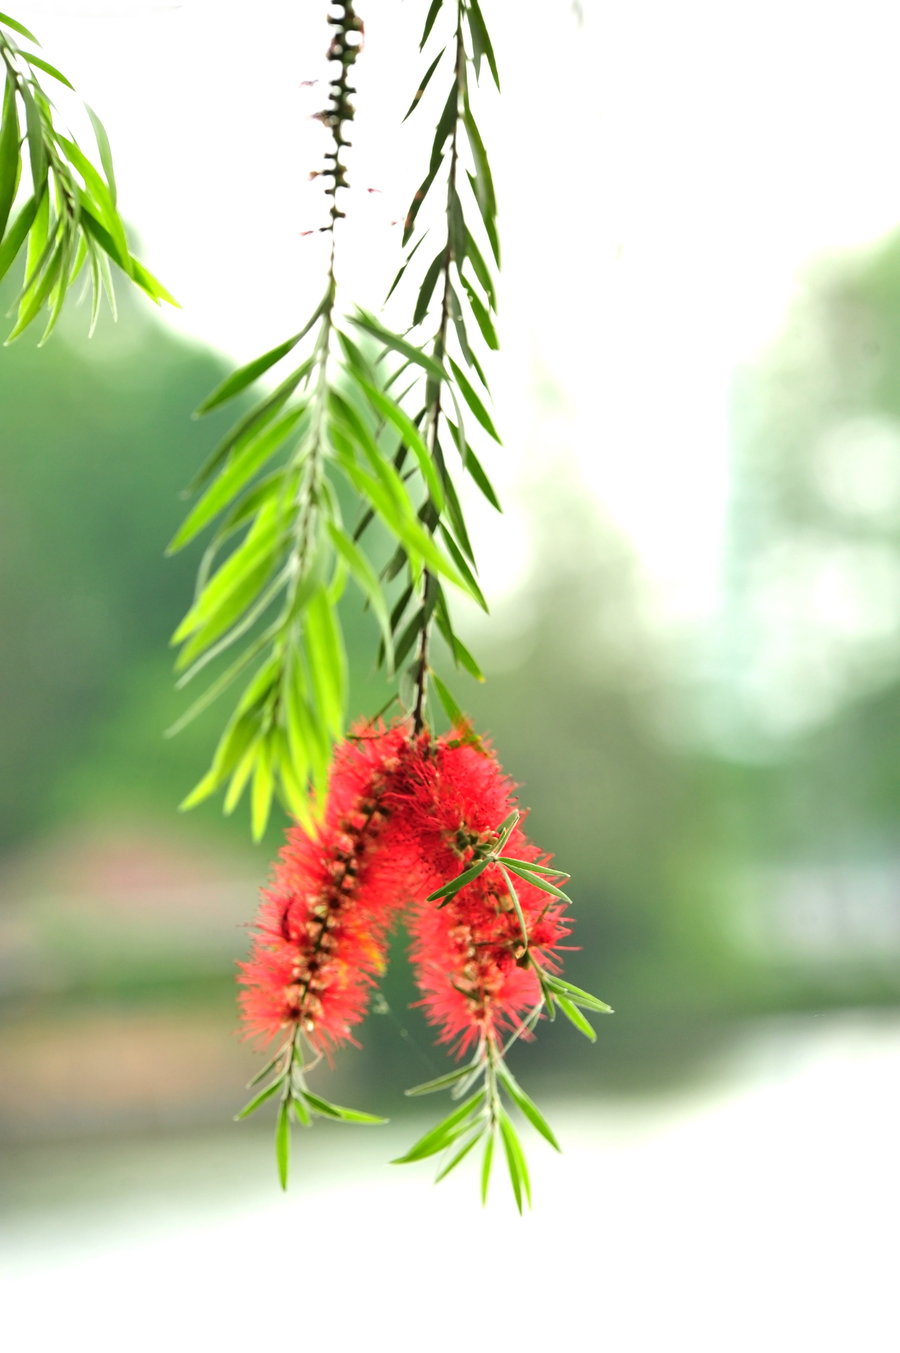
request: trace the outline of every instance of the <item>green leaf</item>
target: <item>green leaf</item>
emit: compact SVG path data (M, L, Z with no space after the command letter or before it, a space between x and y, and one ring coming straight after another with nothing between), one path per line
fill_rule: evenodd
M453 698L449 690L436 674L432 671L431 679L443 708L451 724L452 728L456 729L466 725L468 721Z
M495 286L489 269L473 236L467 230L466 253L466 258L471 263L477 278L486 294L491 309L496 313L497 308Z
M449 363L453 372L460 390L468 406L482 427L500 444L501 440L491 419L481 400L458 365L453 359L449 359Z
M553 999L563 1013L573 1025L577 1029L592 1042L596 1042L597 1034L589 1022L574 1003L562 994L554 992Z
M188 811L211 796L219 786L220 780L210 769L178 805L178 812L184 812Z
M32 32L19 22L6 14L0 12L0 24L14 30L39 46L40 44L37 38ZM437 8L440 9L440 0L436 0Z
M500 85L495 56L489 35L477 0L467 0L466 10L469 20L469 27L472 39L476 79L480 79L480 63L482 58L486 58L496 87L499 93Z
M461 505L452 480L448 474L444 472L443 479L446 498L446 511L453 531L462 549L470 561L474 562L474 554L467 530ZM436 460L443 454L439 445L436 442L437 450Z
M398 335L386 329L372 316L360 310L351 318L351 322L368 332L378 339L387 347L420 366L436 379L442 381L446 379L446 374L441 366L424 352Z
M254 429L244 443L236 445L229 460L211 486L193 508L167 547L167 555L175 554L194 539L246 486L270 457L294 434L307 415L307 410L301 407L291 410L270 426L260 432ZM277 480L272 486L274 492L278 492Z
M232 373L200 404L195 412L195 416L199 416L229 401L254 382L263 374L294 349L304 335L304 331L300 331L267 352L249 362Z
M87 203L82 198L82 207L86 205L107 231L115 244L115 251L112 255L126 273L130 273L130 252L124 228L109 188L99 172L76 143L63 136L57 135L57 142L65 152L72 166L83 178Z
M99 117L90 106L84 105L91 122L98 148L101 164L105 175L113 205L115 206L117 201L117 187L113 159L109 140L104 126Z
M484 305L472 286L466 278L462 277L463 285L466 291L471 309L484 339L490 349L499 350L499 341L488 310Z
M312 1120L309 1111L302 1097L295 1094L291 1100L291 1106L297 1119L299 1124L303 1127L310 1127Z
M432 500L439 511L443 509L445 499L441 481L429 450L415 425L402 409L374 386L361 380L360 384L377 412L400 433L404 443L412 452L416 459Z
M486 499L498 512L502 512L502 508L494 488L471 447L465 442L465 467ZM448 419L447 421L455 438L459 432L458 428Z
M333 522L328 522L328 531L333 543L346 562L352 575L369 602L380 627L389 670L393 670L393 638L387 604L377 574L368 559L347 534Z
M190 669L191 680L206 662L201 663L201 658L211 661L243 635L247 633L284 588L289 575L289 568L287 564L273 577L273 559L267 554L252 560L248 569L221 598L213 613L193 630L178 655L175 664L176 670ZM265 637L270 638L272 632L270 627Z
M428 232L427 229L409 252L403 263L395 276L390 288L385 299L385 304L389 299L402 279L412 259L427 236ZM404 245L406 241L404 238Z
M435 1177L435 1183L439 1182L447 1176L466 1156L484 1135L484 1129L481 1128L466 1142L460 1150L456 1152L449 1162L443 1166Z
M450 251L458 267L463 265L466 255L466 245L468 234L465 224L463 210L455 184L451 184L448 189L447 216Z
M326 730L322 729L309 705L300 655L295 653L288 676L282 687L287 740L294 776L303 784L307 782L311 774L317 779L321 778L323 767L327 767L330 751ZM293 806L299 818L303 820L306 803Z
M426 316L442 266L446 256L446 252L443 248L436 256L427 270L419 291L413 318L413 326L420 324Z
M166 737L173 737L218 699L256 655L255 648L251 645L218 677L214 681L177 721L166 730Z
M427 41L439 13L442 7L443 0L432 0L427 14L422 36L420 40L419 49L421 51Z
M528 927L526 921L516 889L505 867L501 863L500 867L507 886L508 893L516 914L520 929L522 941L526 951L530 943Z
M422 79L410 105L401 122L405 122L416 108L430 81L438 65L447 48L443 47L433 61Z
M118 231L112 234L105 221L106 215L92 197L83 190L78 190L80 220L85 229L107 257L113 261L127 276L131 276L131 257L122 243L124 236Z
M427 896L425 901L433 901L439 898L443 898L445 904L462 888L479 876L488 865L489 861L481 860L468 868L456 877L442 885Z
M274 790L274 780L271 751L264 740L258 745L251 789L251 830L253 840L258 842L264 836L269 817Z
M19 181L21 165L19 154L19 125L13 77L8 73L5 88L0 125L0 241L2 239L15 197Z
M337 738L343 734L347 681L347 662L342 633L336 620L334 610L324 590L319 590L311 598L306 607L304 632L310 664L310 676L324 723Z
M45 266L32 275L32 280L27 287L20 305L15 325L5 341L6 345L12 343L38 315L62 272L64 246L61 239L53 248Z
M463 111L463 118L475 166L475 175L469 177L486 229L489 221L495 221L497 207L495 189L485 146L476 122L467 102Z
M449 303L450 313L464 361L476 374L483 385L487 388L488 384L484 370L469 342L465 319L460 301L455 289L451 286L449 290ZM455 408L461 420L458 403Z
M530 1182L524 1154L512 1123L505 1111L500 1110L499 1125L511 1182L519 1213L523 1213L523 1206L525 1202L531 1205L531 1197Z
M35 283L48 263L52 253L54 242L50 240L50 192L45 190L42 195L29 233L26 254L24 287L19 297L20 305L29 290Z
M286 1191L288 1179L290 1144L290 1104L288 1098L281 1101L277 1120L275 1137L276 1157L279 1181L282 1189Z
M457 119L459 98L456 82L453 82L447 100L437 123L435 135L432 146L429 169L434 174L440 166L446 141L451 136Z
M456 664L462 667L479 682L483 682L485 678L473 656L465 645L452 630L446 608L438 605L435 612L438 628L449 647Z
M570 902L568 895L549 882L542 875L530 870L525 862L507 857L501 857L499 862L530 884L557 898Z
M178 301L173 296L134 256L130 254L126 271L135 283L152 299L157 303L166 302L177 308L180 308Z
M70 285L71 267L72 258L81 242L77 244L73 235L67 232L63 238L60 250L59 266L55 274L55 280L48 297L49 317L43 333L38 343L38 347L42 347L48 340L60 316L68 289Z
M283 1049L279 1049L270 1060L261 1067L254 1075L247 1084L247 1088L251 1088L265 1078L265 1077L276 1065L283 1056Z
M255 739L247 749L238 764L231 778L223 803L223 811L226 816L230 815L237 805L250 778L254 768L259 749L259 739Z
M441 524L440 531L441 536L449 551L451 556L459 571L465 579L470 593L484 612L488 613L489 607L470 567L447 528Z
M234 425L210 455L188 487L187 492L192 493L204 485L215 473L238 442L244 443L250 433L258 430L272 421L280 412L311 368L312 359L304 363Z
M428 1082L422 1083L405 1091L406 1095L410 1097L429 1094L439 1091L452 1085L471 1073L472 1067L468 1065L457 1069Z
M499 848L504 845L512 831L518 823L521 817L521 813L517 810L513 810L503 820L496 829Z
M249 1101L234 1117L234 1121L239 1121L247 1117L257 1110L260 1106L275 1094L282 1087L283 1078L279 1077Z
M353 373L371 381L375 379L375 374L371 362L358 345L351 340L348 335L341 330L336 330L339 343L343 351L348 366Z
M521 1087L505 1066L502 1063L498 1069L500 1077L510 1096L527 1119L555 1150L561 1151L561 1147L548 1124L534 1103Z
M21 56L31 65L37 67L73 91L74 87L65 75L62 74L58 69L42 58L33 53L22 51Z
M303 1095L309 1106L319 1115L342 1121L361 1124L378 1125L386 1123L387 1119L383 1117L334 1104L319 1097L304 1089Z
M548 974L547 979L552 990L560 992L576 1003L599 1013L614 1013L613 1008L605 1002L569 982Z
M440 161L431 167L414 195L407 212L402 239L402 246L406 246L413 232L419 211L433 184L440 166Z
M270 566L274 556L283 542L280 531L283 515L282 505L277 501L267 501L262 505L252 526L241 543L228 557L206 584L201 594L184 617L172 637L172 643L178 643L213 619L239 588L249 577Z
M492 1131L486 1138L481 1170L481 1195L482 1207L486 1204L492 1164L494 1143L494 1136Z
M452 1143L455 1138L465 1132L468 1128L460 1126L470 1115L474 1116L485 1100L485 1092L483 1088L467 1100L415 1143L406 1154L392 1161L392 1164L411 1163L437 1153Z

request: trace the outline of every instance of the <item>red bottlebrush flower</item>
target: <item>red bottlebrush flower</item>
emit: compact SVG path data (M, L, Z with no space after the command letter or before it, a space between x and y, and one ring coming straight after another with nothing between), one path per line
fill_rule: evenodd
M299 1025L311 1046L322 1052L353 1039L349 1030L363 1018L374 981L383 969L388 929L407 896L405 851L382 849L391 810L387 790L412 749L407 727L361 729L336 750L330 778L323 822L310 834L299 826L291 827L257 917L255 940L249 961L240 965L242 1016L248 1036L274 1037L282 1028Z
M515 807L514 787L489 749L457 733L439 740L428 757L420 756L408 764L407 784L391 797L403 797L405 811L397 817L419 847L418 899L412 915L412 956L427 1018L441 1027L441 1041L454 1042L460 1055L476 1043L497 1041L540 1003L540 985L534 965L556 970L555 950L569 930L562 917L563 903L518 877L506 879L502 866L492 863L441 906L426 895L460 874L494 843L496 829ZM515 826L503 852L516 860L544 863L546 859ZM521 917L510 894L510 882L515 886Z

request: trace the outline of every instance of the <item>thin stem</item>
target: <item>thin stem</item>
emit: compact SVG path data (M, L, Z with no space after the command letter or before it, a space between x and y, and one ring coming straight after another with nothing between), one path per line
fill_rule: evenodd
M445 356L452 297L451 269L455 259L452 233L449 227L451 205L456 193L459 144L460 111L465 85L465 68L466 56L463 35L463 6L457 4L457 15L454 77L457 97L457 114L452 127L450 161L448 173L446 208L448 229L442 264L443 290L439 327L434 342L432 356L440 367ZM423 574L422 627L416 670L413 721L415 735L420 732L424 724L424 711L428 672L428 647L431 613L429 609L430 590L436 584L427 569ZM446 469L439 441L439 429L442 410L442 382L430 377L426 389L430 403L427 412L429 452L443 483L446 479ZM431 506L425 523L432 532L437 524L438 510Z

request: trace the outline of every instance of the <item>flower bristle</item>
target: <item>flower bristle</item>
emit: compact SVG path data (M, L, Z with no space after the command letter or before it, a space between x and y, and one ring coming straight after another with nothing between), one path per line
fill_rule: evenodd
M426 900L428 894L469 867L479 850L491 847L498 825L516 808L515 787L485 742L474 744L457 730L439 740L428 763L413 762L418 792L409 793L404 825L420 841L420 874L411 920L413 965L427 1019L441 1029L439 1040L452 1043L460 1056L482 1042L498 1043L505 1033L517 1027L541 1000L536 964L550 971L557 969L556 949L570 929L563 919L563 904L525 881L516 880L516 892L525 926L525 936L501 866L492 863L441 906ZM515 859L545 863L547 858L529 842L517 822L503 850Z
M255 939L249 960L240 965L241 1007L246 1035L270 1039L287 1027L298 1025L311 1047L322 1053L353 1039L351 1030L364 1016L372 987L384 968L388 930L406 898L403 859L394 852L379 849L391 813L386 794L411 745L407 725L371 726L356 731L335 750L323 821L310 833L297 824L289 830L257 917Z
M430 892L463 871L495 842L497 826L517 807L514 782L505 774L489 744L460 728L435 740L402 724L359 727L336 749L322 822L312 834L297 826L290 829L259 910L252 956L241 967L243 1021L248 1035L271 1038L290 1025L299 1025L311 1046L321 1052L354 1040L350 1031L364 1016L374 984L384 968L388 931L401 910L409 910L414 973L427 1019L440 1028L439 1041L452 1043L459 1054L486 1040L496 1044L541 1002L537 968L558 971L557 950L570 929L564 918L564 904L525 880L516 879L517 912L502 868L493 862L442 906L426 900ZM549 859L525 837L522 812L503 849L514 859L546 865Z

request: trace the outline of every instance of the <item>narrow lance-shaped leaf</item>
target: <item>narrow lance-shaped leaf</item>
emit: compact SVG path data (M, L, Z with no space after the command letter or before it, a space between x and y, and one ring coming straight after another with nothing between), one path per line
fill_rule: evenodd
M527 1119L555 1150L562 1151L552 1130L539 1110L505 1066L501 1066L498 1071L503 1084L510 1096Z
M262 742L258 747L251 789L251 826L253 839L259 842L265 833L274 792L274 779L271 750L267 742Z
M370 604L380 627L389 670L393 668L393 639L389 615L384 595L376 573L370 562L359 548L336 523L328 522L328 530L332 541L345 560L353 577L360 587Z
M468 406L482 427L499 443L501 439L484 405L457 363L451 358L449 363L461 392Z
M15 197L20 175L19 140L19 127L14 82L12 76L8 73L5 88L0 126L0 239L2 239Z
M291 410L272 425L249 439L243 447L238 448L214 482L188 515L167 548L166 554L175 554L197 536L214 517L218 515L251 480L268 460L296 431L307 415L305 407Z
M477 1112L485 1100L485 1091L482 1089L456 1109L431 1130L426 1133L401 1157L395 1159L391 1164L411 1163L437 1153L442 1150L466 1130L462 1125L464 1121Z
M49 62L33 53L27 52L22 52L22 57L31 65L40 69L70 89L74 89L74 87L65 75Z
M255 381L291 351L304 336L304 331L300 331L264 354L252 360L229 375L197 408L196 415L201 415L229 401Z
M255 1096L234 1116L236 1122L249 1116L277 1092L281 1089L282 1083L280 1078L273 1082Z
M488 861L482 860L471 866L455 878L442 885L427 896L426 901L433 901L439 898L443 898L445 903L451 899L457 892L478 877L488 865Z
M404 122L408 119L417 106L447 48L442 48L429 67L422 79L410 105L402 120Z
M288 1099L283 1099L280 1106L276 1126L275 1142L276 1150L276 1158L279 1181L282 1189L286 1191L288 1179L290 1146L290 1104Z
M412 362L420 366L438 380L444 380L446 375L441 366L421 350L398 335L386 329L370 315L362 310L350 318L352 322L378 339L387 347L399 353Z
M440 480L429 450L415 425L399 406L375 387L366 382L360 381L373 405L386 421L396 428L406 444L415 456L432 500L440 511L444 507L444 495Z
M494 1140L494 1135L491 1131L486 1137L481 1170L481 1197L482 1205L486 1205L493 1158Z
M308 1091L303 1091L303 1097L312 1109L319 1114L340 1121L362 1124L376 1125L385 1124L388 1120L380 1116L334 1104L319 1097Z
M484 1129L482 1127L475 1130L473 1135L452 1157L447 1164L443 1166L435 1177L435 1183L439 1182L456 1168L482 1138Z
M430 1094L448 1088L464 1077L472 1073L472 1066L465 1066L429 1081L413 1087L405 1091L406 1096L416 1096Z
M519 1212L522 1213L525 1202L531 1204L530 1182L524 1154L512 1123L505 1111L501 1110L499 1118L500 1131L514 1194Z
M480 78L480 62L482 58L486 58L497 90L501 91L496 61L490 37L480 8L477 0L467 0L466 9L469 22L469 27L472 38L476 78Z
M558 993L554 993L554 1000L568 1020L586 1037L592 1042L596 1042L596 1032L585 1017L574 1003L566 997Z
M113 159L109 140L103 123L91 107L86 105L86 109L92 125L98 148L101 163L107 182L110 194L114 205L117 201L117 187Z
M443 4L443 0L432 0L426 18L424 27L419 46L421 51L424 47L429 37L435 22Z
M40 44L36 36L20 22L4 13L0 13L0 25L13 29L21 35L38 45ZM436 0L438 10L440 7L440 0Z

